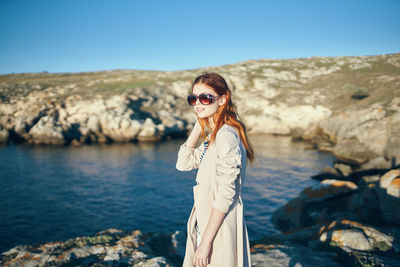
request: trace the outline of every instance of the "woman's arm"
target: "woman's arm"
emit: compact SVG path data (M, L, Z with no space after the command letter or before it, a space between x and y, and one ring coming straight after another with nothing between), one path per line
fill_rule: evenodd
M208 262L211 248L213 240L221 225L226 213L219 210L213 207L211 213L205 232L204 232L199 246L196 250L193 260L193 264L197 266L206 266Z
M202 146L195 148L194 147L201 133L201 126L197 120L187 140L181 145L179 150L177 159L176 168L181 171L189 171L198 167L200 160L200 156L203 150Z

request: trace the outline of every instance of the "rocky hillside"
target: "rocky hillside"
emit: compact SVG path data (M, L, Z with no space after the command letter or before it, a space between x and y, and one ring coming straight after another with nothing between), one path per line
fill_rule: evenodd
M284 60L251 60L235 64L191 70L169 72L125 70L79 73L62 73L58 74L42 73L0 75L0 142L27 142L37 144L74 144L154 140L185 135L195 120L195 114L187 104L185 99L190 90L192 80L202 72L218 72L226 78L231 87L238 112L251 133L293 134L312 141L321 149L333 151L338 158L347 163L360 164L380 156L390 159L399 156L400 136L399 122L400 98L400 54L354 57L318 57Z

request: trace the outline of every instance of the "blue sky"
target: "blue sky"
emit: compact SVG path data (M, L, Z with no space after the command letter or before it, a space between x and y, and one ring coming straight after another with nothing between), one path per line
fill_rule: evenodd
M74 72L119 69L173 70L189 69L233 63L250 59L272 58L276 59L318 56L342 56L383 54L400 52L400 0L371 0L345 1L338 0L302 1L274 0L256 1L177 1L133 0L129 1L79 0L0 0L0 73L41 72Z

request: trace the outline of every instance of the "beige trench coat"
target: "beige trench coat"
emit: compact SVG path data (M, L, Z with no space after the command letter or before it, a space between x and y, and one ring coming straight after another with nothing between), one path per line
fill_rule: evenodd
M224 124L217 133L215 142L208 147L200 163L201 154L204 150L204 142L196 148L187 147L184 142L180 147L176 167L179 171L188 171L198 168L196 179L197 184L193 188L194 200L194 204L187 223L187 235L186 250L183 267L193 267L193 258L196 247L197 238L195 225L197 221L201 237L204 232L211 214L212 207L216 208L226 213L223 221L215 237L212 245L210 262L207 266L214 267L250 267L251 265L249 242L246 223L244 217L244 207L241 195L241 191L246 170L246 150L240 139L236 129L230 125Z

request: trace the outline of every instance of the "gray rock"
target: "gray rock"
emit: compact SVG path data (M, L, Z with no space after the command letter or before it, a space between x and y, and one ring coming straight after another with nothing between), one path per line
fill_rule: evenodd
M65 141L62 128L58 125L56 125L53 117L43 116L31 129L29 132L30 138L35 144L43 144L64 145Z
M320 237L321 242L328 242L336 246L343 247L347 247L351 249L360 250L364 250L369 251L373 249L367 238L363 232L357 229L347 229L345 230L335 230L331 232L327 233L327 232L323 233Z
M398 163L400 162L400 112L398 112L388 118L388 141L385 150L385 157L389 159L396 158Z
M330 267L342 266L331 259L338 257L335 253L329 252L325 252L298 245L288 243L284 245L277 245L259 246L255 249L253 245L254 252L251 254L252 266L257 267L262 267L266 266L270 267L295 266L302 266L306 267L317 266L332 266Z
M352 171L351 167L350 166L346 164L336 163L335 165L334 163L334 168L336 168L340 170L344 176L348 176Z
M362 170L379 169L388 169L391 167L391 163L384 158L382 157L379 157L372 159L365 163L361 165L359 169L356 170L360 171Z
M351 164L360 165L368 161L368 160L370 156L370 151L356 139L352 138L353 139L346 139L342 140L334 147L333 152L336 157L339 161Z
M154 123L150 118L147 118L142 126L137 138L137 139L141 141L158 140L160 139L162 135L162 131L160 131L160 127L157 127Z
M164 257L156 257L146 241L146 237L139 231L126 232L116 229L108 229L90 237L79 237L62 242L55 242L42 244L38 246L18 246L3 253L0 257L0 264L4 266L86 266L163 266L172 266Z
M373 228L374 227L367 226L357 222L346 220L332 222L329 226L321 229L320 240L322 242L327 242L332 246L336 246L342 248L346 250L377 251L388 251L392 249L393 245L394 238Z

